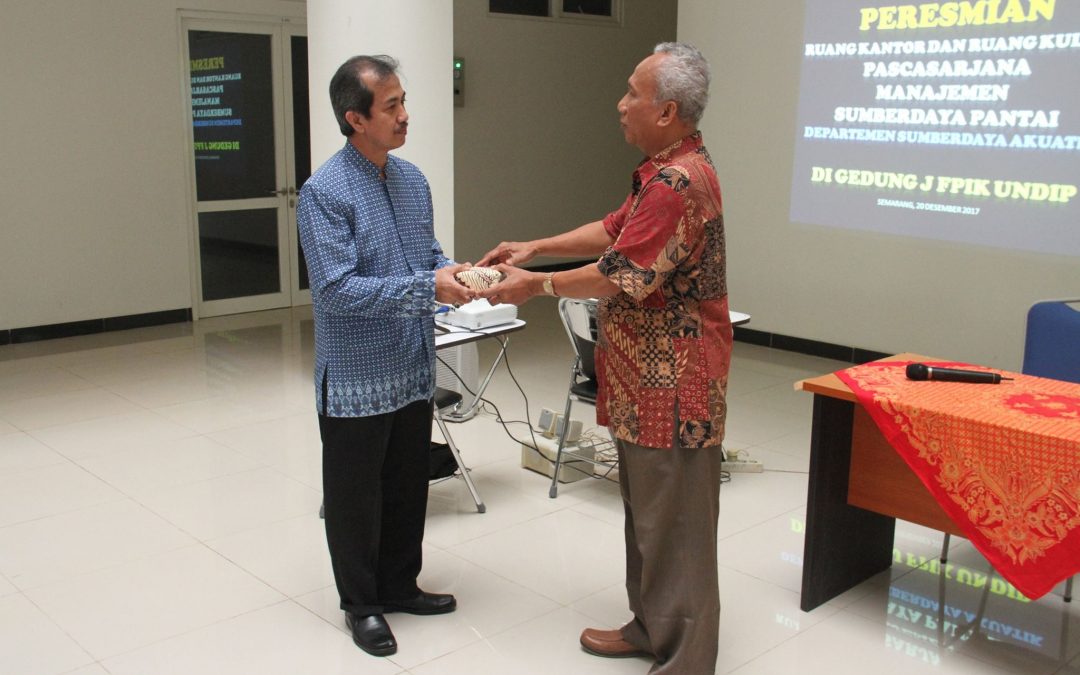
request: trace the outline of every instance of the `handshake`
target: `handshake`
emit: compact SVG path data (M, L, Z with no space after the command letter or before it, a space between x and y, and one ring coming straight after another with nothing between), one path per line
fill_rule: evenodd
M537 254L531 243L503 242L483 257L475 266L469 263L447 266L436 271L436 299L442 303L459 305L481 298L486 299L492 304L504 303L520 305L533 296L543 292L543 274L521 269L515 266L533 258Z

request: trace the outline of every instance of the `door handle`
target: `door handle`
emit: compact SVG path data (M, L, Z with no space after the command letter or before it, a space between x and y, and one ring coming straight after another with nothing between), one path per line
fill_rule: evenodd
M281 196L290 195L294 195L298 193L295 187L291 186L287 187L268 191L268 194Z

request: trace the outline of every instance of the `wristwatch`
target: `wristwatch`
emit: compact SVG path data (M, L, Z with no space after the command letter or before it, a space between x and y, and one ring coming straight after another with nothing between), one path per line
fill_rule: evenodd
M548 272L543 280L542 285L543 290L547 295L552 296L557 296L553 284L553 280L554 272Z

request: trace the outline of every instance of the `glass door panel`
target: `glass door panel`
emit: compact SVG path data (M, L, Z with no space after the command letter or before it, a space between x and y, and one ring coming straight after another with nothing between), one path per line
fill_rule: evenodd
M193 175L196 300L200 317L289 306L295 299L298 262L292 252L295 236L295 161L292 156L292 125L297 93L291 85L292 33L303 33L303 27L253 21L186 19L186 60L188 64ZM306 125L306 50L303 76L305 121Z
M200 262L203 302L277 293L280 289L278 233L278 208L269 209L231 210L199 213L198 217Z
M193 30L188 32L191 69L191 97L197 192L199 202L259 198L274 194L277 188L275 153L274 103L271 35L199 31Z
M288 72L291 77L291 119L293 160L291 167L293 175L289 182L298 191L311 175L309 94L307 39L306 35L293 34L289 36L290 67ZM290 203L293 207L291 228L296 238L293 248L296 252L295 276L293 286L293 305L311 303L307 266L296 230L295 200Z

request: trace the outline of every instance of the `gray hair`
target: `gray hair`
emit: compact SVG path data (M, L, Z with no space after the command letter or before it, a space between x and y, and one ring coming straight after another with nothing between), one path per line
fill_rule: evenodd
M682 119L695 125L700 121L708 101L708 90L711 76L709 64L701 52L695 47L687 43L675 42L666 42L655 45L654 54L666 54L667 58L663 59L657 67L656 80L656 103L671 100L677 104L678 116Z

